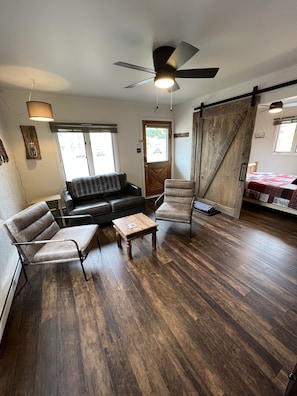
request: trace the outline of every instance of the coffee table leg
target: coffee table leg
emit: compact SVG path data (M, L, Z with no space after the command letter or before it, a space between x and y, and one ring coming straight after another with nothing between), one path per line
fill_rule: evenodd
M156 250L156 231L153 231L152 234L152 246L153 250Z
M132 252L131 245L131 241L126 241L127 255L130 260L132 260Z
M120 234L116 231L116 240L119 248L121 248L121 238Z

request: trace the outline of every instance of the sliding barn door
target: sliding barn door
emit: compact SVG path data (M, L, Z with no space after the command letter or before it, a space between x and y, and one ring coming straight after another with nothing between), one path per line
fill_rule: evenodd
M193 142L191 176L196 182L196 189L197 199L215 206L222 212L239 219L244 189L244 183L249 156L257 108L257 103L251 108L251 99L246 99L204 109L200 112L194 113L193 117Z

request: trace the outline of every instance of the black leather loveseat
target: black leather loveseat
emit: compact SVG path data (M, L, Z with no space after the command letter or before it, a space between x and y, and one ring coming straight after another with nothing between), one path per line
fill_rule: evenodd
M128 182L126 173L112 173L110 174L93 176L76 178L71 181L66 182L66 188L63 193L66 209L66 214L71 216L74 215L80 215L91 214L97 224L110 223L113 219L141 212L145 213L145 199L142 195L140 187Z

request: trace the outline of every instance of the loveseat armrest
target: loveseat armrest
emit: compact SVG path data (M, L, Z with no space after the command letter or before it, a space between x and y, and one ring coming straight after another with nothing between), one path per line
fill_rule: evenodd
M142 192L141 187L138 186L132 183L128 182L127 183L127 189L128 193L129 193L136 196L142 196Z
M71 213L74 208L74 203L71 195L69 191L65 189L63 191L63 198L65 203L66 209L66 213L69 214Z

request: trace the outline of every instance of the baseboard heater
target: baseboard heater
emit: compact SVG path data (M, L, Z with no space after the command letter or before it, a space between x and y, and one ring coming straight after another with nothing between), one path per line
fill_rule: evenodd
M210 216L220 213L222 213L216 209L216 208L212 206L199 201L194 201L194 209L195 209L201 213L205 214L206 215Z

